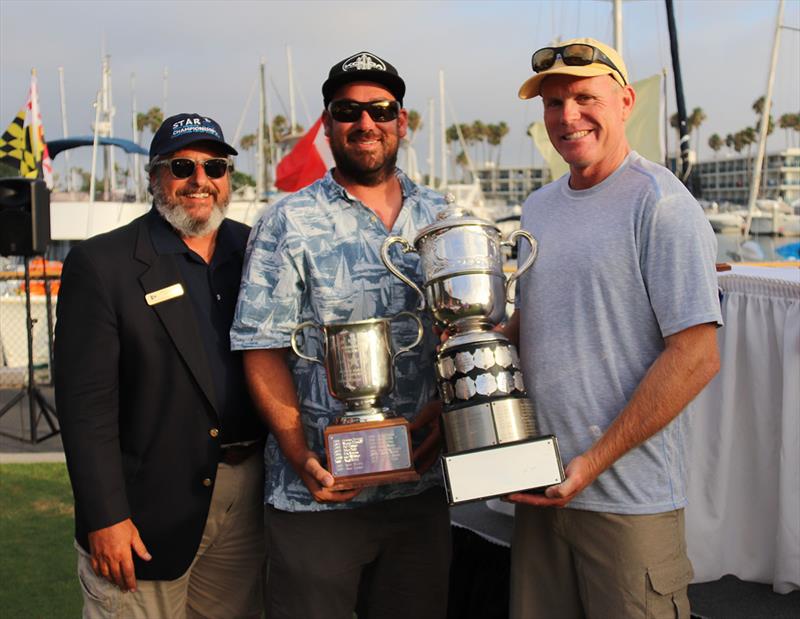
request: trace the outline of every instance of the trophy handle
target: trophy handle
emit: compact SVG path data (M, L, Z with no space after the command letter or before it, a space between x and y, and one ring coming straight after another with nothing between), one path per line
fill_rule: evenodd
M386 239L383 244L381 250L381 256L382 260L389 271L410 287L419 295L420 301L417 307L419 311L425 310L425 298L421 289L401 272L397 268L393 263L389 255L389 250L392 245L396 243L401 244L402 253L416 252L412 245L403 237L395 236L391 236Z
M524 264L515 271L508 279L506 285L506 300L509 304L514 302L514 296L512 293L512 287L515 281L526 271L532 266L538 255L538 242L529 232L519 229L512 232L507 239L501 243L502 246L513 247L518 237L522 237L528 240L531 247L530 253Z
M300 324L292 331L291 338L291 346L295 354L299 357L315 363L322 364L322 361L314 357L308 356L301 351L297 342L297 335L303 331L307 327L313 327L321 330L320 326L312 321L307 321Z
M409 311L401 311L390 319L390 322L404 315L413 319L417 324L417 335L414 341L409 345L398 349L392 357L392 363L400 355L409 351L417 346L421 341L424 334L424 330L421 321L417 315Z

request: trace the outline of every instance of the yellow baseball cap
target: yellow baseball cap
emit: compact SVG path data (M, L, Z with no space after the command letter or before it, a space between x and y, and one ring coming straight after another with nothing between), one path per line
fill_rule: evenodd
M523 83L519 90L518 96L522 99L529 99L540 95L540 83L549 75L569 75L579 77L590 77L609 74L622 86L628 85L629 81L626 67L620 54L613 48L592 38L577 38L562 42L559 46L542 48L533 54L532 63L535 74Z

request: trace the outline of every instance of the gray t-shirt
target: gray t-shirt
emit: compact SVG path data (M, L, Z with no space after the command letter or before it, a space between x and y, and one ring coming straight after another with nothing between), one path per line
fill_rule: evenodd
M524 205L521 225L539 240L539 256L531 269L521 277L518 294L520 317L520 350L526 385L536 411L541 434L556 434L565 465L592 445L619 414L654 361L664 349L664 338L703 322L722 324L715 268L716 238L699 205L672 173L632 152L612 175L592 188L575 192L568 187L569 174L531 194ZM682 414L660 432L620 459L568 505L572 508L628 514L659 513L686 505L684 452L686 417Z

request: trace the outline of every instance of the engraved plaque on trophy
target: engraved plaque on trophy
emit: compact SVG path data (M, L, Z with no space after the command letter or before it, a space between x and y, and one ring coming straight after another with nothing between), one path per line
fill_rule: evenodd
M346 412L324 430L324 438L328 469L335 478L334 490L419 480L419 476L413 466L410 430L406 419L379 405L378 399L392 391L394 384L394 362L397 356L411 350L422 340L423 332L421 321L412 312L401 312L392 318L374 319L348 323L335 323L323 325L307 322L298 325L292 333L291 344L295 354L306 360L325 365L329 394L345 403ZM393 352L390 324L402 315L416 321L417 333L414 342ZM306 328L321 329L323 336L324 362L303 353L296 337Z

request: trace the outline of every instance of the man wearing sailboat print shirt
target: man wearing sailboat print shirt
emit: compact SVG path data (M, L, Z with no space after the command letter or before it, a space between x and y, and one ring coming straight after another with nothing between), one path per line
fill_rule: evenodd
M325 109L323 120L336 165L324 178L279 202L259 219L249 239L240 294L231 335L232 348L245 351L245 368L250 389L271 433L267 446L266 525L270 553L267 612L270 619L351 619L355 608L360 618L438 618L445 617L450 549L449 517L438 468L428 468L437 456L429 441L415 447L417 471L426 470L419 482L379 486L356 491L331 491L333 479L324 466L323 431L345 408L328 393L324 368L288 353L291 332L300 322L339 323L390 316L416 307L417 297L385 268L379 256L382 243L390 234L412 239L420 229L432 223L445 200L438 194L415 184L395 166L399 140L407 133L407 114L401 106L406 86L390 63L364 51L334 65L322 88ZM428 404L436 389L432 364L435 339L428 323L423 344L395 360L395 388L381 403L412 421L412 436L435 406ZM404 254L402 269L419 283L421 278L418 255ZM411 341L417 329L407 321L397 321L396 341Z
M683 509L686 504L684 450L685 416L679 414L719 369L715 330L721 323L715 272L716 239L697 202L667 169L645 160L629 148L624 127L636 99L622 57L612 48L592 39L577 39L537 51L531 60L535 74L520 87L520 98L543 97L545 126L553 146L570 166L569 173L531 195L523 207L522 226L539 240L539 258L519 282L518 307L505 331L518 342L525 378L543 434L556 434L566 468L566 480L540 495L516 493L509 498L517 503L512 550L512 617L689 617L687 585L693 575L685 545Z

